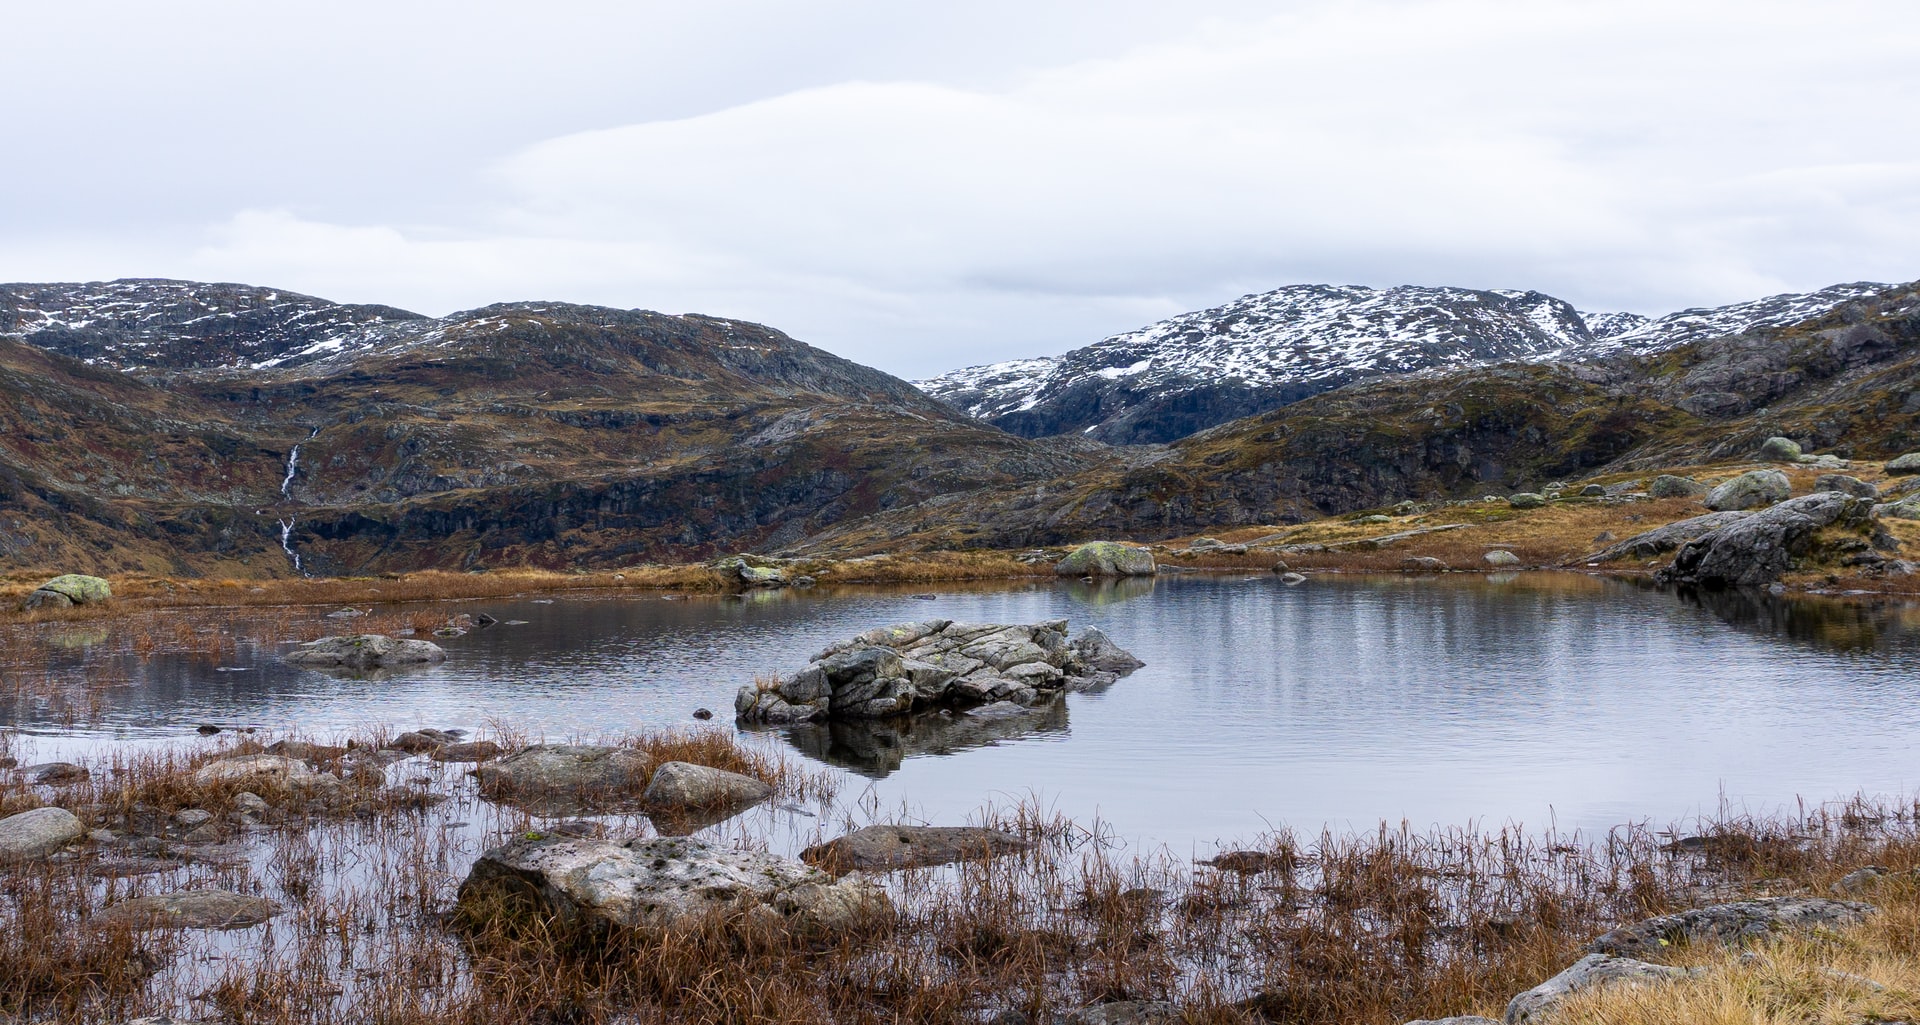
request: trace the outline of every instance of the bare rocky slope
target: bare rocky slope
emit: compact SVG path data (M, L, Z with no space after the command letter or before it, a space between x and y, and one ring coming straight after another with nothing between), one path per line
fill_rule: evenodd
M1286 405L1348 384L1392 374L1520 361L1591 360L1624 353L1647 355L1690 342L1805 321L1888 286L1859 283L1652 318L1626 313L1583 314L1559 299L1537 292L1409 286L1379 289L1360 286L1294 285L1172 318L1060 355L961 369L918 383L923 390L1012 433L1030 437L1077 433L1114 444L1166 443L1222 423Z

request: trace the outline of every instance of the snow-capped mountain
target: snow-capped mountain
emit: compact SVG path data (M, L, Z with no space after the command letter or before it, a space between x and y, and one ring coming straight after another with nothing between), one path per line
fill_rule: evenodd
M1576 360L1623 353L1646 354L1698 339L1802 321L1888 286L1858 283L1710 309L1688 310L1655 319L1632 313L1581 313L1562 300L1538 292L1413 286L1392 287L1294 285L1179 316L1057 356L1010 361L954 371L916 383L925 391L1013 433L1031 437L1078 432L1114 444L1166 442L1219 423L1297 401L1364 377L1496 362Z
M301 362L365 343L386 326L427 322L422 315L386 306L348 305L286 291L226 283L216 284L165 279L123 279L108 282L0 284L0 336L13 337L94 364L125 370L167 371L278 365Z

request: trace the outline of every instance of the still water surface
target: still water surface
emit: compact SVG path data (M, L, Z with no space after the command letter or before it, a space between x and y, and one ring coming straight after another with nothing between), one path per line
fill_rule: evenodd
M930 602L901 591L783 592L744 599L642 597L474 602L504 623L449 641L446 665L382 681L341 680L281 664L273 651L248 651L227 666L190 657L160 657L128 666L137 684L107 691L76 725L69 712L27 701L0 707L0 723L21 729L37 758L79 753L108 740L183 740L198 722L244 723L326 737L373 725L485 728L495 721L553 740L691 723L702 705L727 722L734 690L756 674L794 670L823 645L880 624L935 617L984 623L1060 619L1101 628L1149 664L1102 694L1077 694L1026 721L989 727L936 719L908 731L805 727L758 737L848 774L844 791L939 823L958 822L985 803L1034 798L1083 822L1098 818L1123 837L1195 850L1283 825L1307 832L1401 822L1601 828L1636 820L1665 826L1727 803L1757 811L1855 793L1909 795L1920 782L1920 689L1911 670L1920 647L1920 620L1911 609L1862 610L1727 598L1711 608L1626 584L1575 576L1318 579L1294 588L1272 579L1177 576L1097 588L1073 583L942 589Z

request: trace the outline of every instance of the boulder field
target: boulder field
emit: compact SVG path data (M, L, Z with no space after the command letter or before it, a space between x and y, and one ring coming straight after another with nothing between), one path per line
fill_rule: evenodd
M1070 640L1064 619L1029 625L965 624L936 619L875 629L825 649L797 673L742 687L736 697L736 713L741 722L764 723L883 718L938 707L965 707L1007 701L1026 706L1059 691L1099 688L1144 664L1092 627Z

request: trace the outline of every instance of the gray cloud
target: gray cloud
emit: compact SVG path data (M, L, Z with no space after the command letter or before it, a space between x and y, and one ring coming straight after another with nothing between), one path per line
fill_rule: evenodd
M61 43L0 74L9 94L36 96L0 172L9 216L0 238L0 277L35 278L160 274L246 280L438 312L504 298L543 297L760 319L848 356L908 375L1066 348L1172 313L1297 280L1543 288L1588 307L1658 311L1864 278L1915 278L1911 241L1920 227L1920 145L1902 114L1919 87L1920 11L1905 3L1434 1L1223 5L1176 14L1170 4L1002 4L943 14L880 4L499 8L341 7L305 22L262 22L244 6L182 19L131 6L12 15L32 37Z

